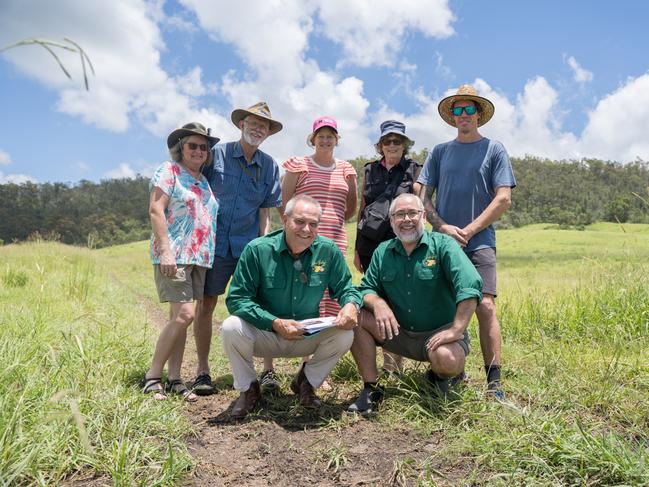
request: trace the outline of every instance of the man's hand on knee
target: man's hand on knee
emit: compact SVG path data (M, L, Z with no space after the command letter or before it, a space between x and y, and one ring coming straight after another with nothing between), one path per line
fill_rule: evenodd
M376 322L378 334L381 340L390 339L399 334L399 324L392 310L386 302L382 301L383 302L377 302L374 307L373 312Z
M282 319L278 318L273 321L272 325L273 331L274 331L283 338L289 340L298 340L305 339L303 335L305 330L297 321L288 319Z
M463 336L464 332L453 328L449 328L433 335L429 340L426 346L429 351L434 351L442 345L456 342L460 340Z

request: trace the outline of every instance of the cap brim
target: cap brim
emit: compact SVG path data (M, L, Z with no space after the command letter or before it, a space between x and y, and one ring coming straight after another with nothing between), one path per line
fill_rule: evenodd
M250 115L254 115L270 122L269 136L279 132L283 129L283 125L279 121L271 119L260 114L243 109L235 109L231 115L231 120L235 126L239 129L240 128L239 124L246 116Z

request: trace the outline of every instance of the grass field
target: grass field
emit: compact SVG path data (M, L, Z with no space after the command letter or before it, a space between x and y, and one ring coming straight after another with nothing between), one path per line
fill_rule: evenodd
M499 309L503 332L504 376L507 400L503 405L485 399L475 324L470 328L475 347L467 363L470 380L459 401L441 406L420 392L422 366L411 363L403 380L391 383L390 393L376 422L389 439L389 429L397 425L421 434L441 437L435 456L465 471L463 483L483 485L649 485L649 250L649 225L596 224L583 231L561 230L544 225L498 231ZM0 485L54 485L76 480L99 478L115 485L175 485L191 472L194 462L184 447L192 429L183 413L184 403L174 400L158 404L139 394L138 382L148 365L157 333L144 301L156 300L146 241L92 252L53 243L33 243L0 247ZM395 456L394 478L415 479L415 485L451 485L427 463ZM335 369L332 381L353 396L360 380L347 358ZM230 374L216 336L211 359L216 375ZM343 451L333 450L331 460L352 469ZM322 428L345 428L350 420L343 417ZM220 320L228 314L221 302L215 317Z

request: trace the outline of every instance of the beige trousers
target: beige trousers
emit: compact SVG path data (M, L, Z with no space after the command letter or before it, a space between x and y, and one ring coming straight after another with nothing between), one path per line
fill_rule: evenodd
M313 355L305 367L304 372L310 384L315 388L320 386L339 360L350 348L353 341L353 331L339 328L330 328L302 340L286 340L276 333L260 330L247 322L235 316L230 316L222 323L221 336L224 351L228 355L232 368L235 390L246 391L257 378L252 356L263 357L300 357Z

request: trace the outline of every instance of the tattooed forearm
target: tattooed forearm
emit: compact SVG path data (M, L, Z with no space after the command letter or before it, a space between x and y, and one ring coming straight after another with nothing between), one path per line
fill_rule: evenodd
M434 188L430 186L426 185L424 188L424 193L423 200L425 211L426 218L428 222L432 225L433 229L438 231L441 226L447 224L439 215L434 207L433 202Z

